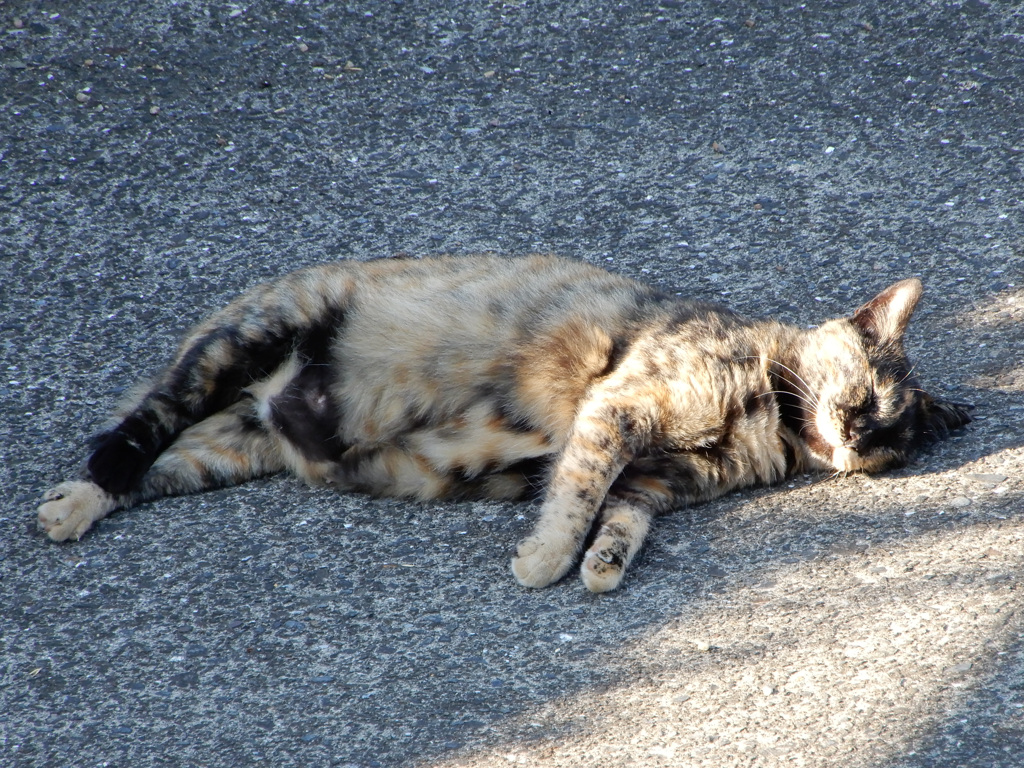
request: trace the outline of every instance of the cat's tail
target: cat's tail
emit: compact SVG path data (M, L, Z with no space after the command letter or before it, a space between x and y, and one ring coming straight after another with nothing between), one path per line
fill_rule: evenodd
M89 479L113 496L126 496L135 489L159 455L183 430L234 404L249 385L272 374L295 351L308 363L326 362L330 344L342 322L354 288L354 275L343 263L305 268L272 283L256 287L194 329L182 344L172 364L160 374L152 386L128 409L118 425L96 437L86 466Z

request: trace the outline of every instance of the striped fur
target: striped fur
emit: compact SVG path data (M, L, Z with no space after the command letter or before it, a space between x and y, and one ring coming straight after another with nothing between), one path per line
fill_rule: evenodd
M39 524L53 540L76 538L114 509L154 498L240 483L248 478L287 469L311 482L349 491L424 499L447 497L519 498L541 489L540 517L532 534L520 543L511 567L521 584L539 588L560 579L582 555L582 580L594 592L614 589L642 543L654 515L746 486L775 483L793 471L875 471L905 462L919 446L970 420L963 407L935 401L921 391L902 349L902 336L922 289L915 279L894 284L850 316L808 331L768 320L752 322L716 305L681 300L585 264L546 256L512 259L477 257L339 263L308 268L252 290L196 328L183 343L172 363L95 443L82 479L57 485L39 508Z

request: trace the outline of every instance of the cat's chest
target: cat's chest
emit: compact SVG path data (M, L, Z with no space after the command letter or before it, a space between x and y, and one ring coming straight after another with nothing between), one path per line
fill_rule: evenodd
M636 466L650 465L673 482L689 501L712 498L734 488L776 482L783 477L792 461L792 452L784 438L777 401L766 371L754 357L743 364L734 363L734 358L722 357L679 366L657 386L662 404L660 421L648 457L637 457Z

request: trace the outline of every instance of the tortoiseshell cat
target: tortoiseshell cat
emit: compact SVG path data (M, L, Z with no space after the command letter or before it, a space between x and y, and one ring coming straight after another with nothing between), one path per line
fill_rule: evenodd
M46 493L38 522L54 541L76 538L113 510L160 496L196 492L287 469L311 482L375 494L430 499L444 497L519 498L542 486L540 518L511 561L514 575L525 586L542 587L562 578L590 540L581 568L585 586L597 592L615 589L658 513L754 484L770 484L801 470L873 472L904 463L920 446L970 421L965 407L932 398L921 390L902 348L904 330L923 289L916 278L895 283L848 317L808 331L769 320L749 320L717 305L678 299L583 263L543 256L512 259L478 257L338 263L307 268L252 290L196 328L182 345L173 363L94 445L83 480L65 482Z

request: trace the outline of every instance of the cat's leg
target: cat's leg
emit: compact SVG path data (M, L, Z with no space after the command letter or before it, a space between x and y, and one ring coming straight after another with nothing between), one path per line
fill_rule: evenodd
M621 581L626 569L639 550L649 530L653 518L672 507L676 498L669 484L659 477L641 473L628 467L612 487L600 515L600 526L583 559L581 575L585 585L593 592L605 592L615 589Z
M578 415L563 451L556 461L539 519L532 533L519 544L512 565L514 575L523 586L544 587L562 578L574 564L610 487L646 437L648 420L640 415L637 402L619 396L614 402L595 400L585 406Z
M321 364L329 358L331 345L347 309L353 287L353 277L340 264L302 269L273 283L253 289L197 327L182 344L172 364L157 378L150 390L128 409L119 424L99 437L87 464L89 479L115 497L133 492L157 457L185 429L237 402L246 388L280 366L294 352L306 363Z
M38 525L52 540L80 539L93 523L119 508L162 496L179 495L236 484L254 477L283 470L284 464L280 449L256 417L253 400L247 398L185 430L158 458L130 493L114 495L89 480L63 482L47 492L38 510Z
M618 587L628 566L640 548L649 530L652 518L651 512L642 506L616 500L608 503L602 511L598 533L584 556L581 568L581 574L584 584L590 591L598 593L612 590Z

